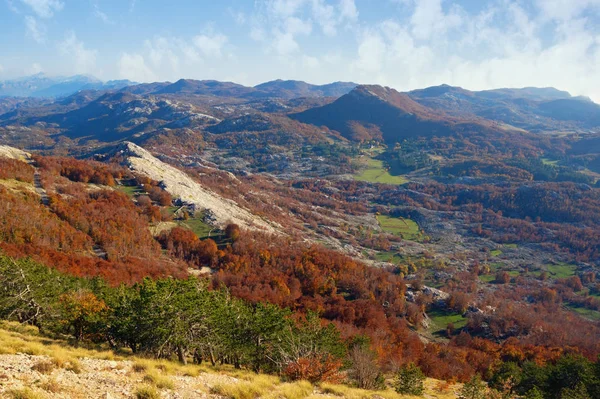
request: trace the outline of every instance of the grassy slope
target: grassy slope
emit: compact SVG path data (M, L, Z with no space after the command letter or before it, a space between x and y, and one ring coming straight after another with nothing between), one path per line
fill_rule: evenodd
M403 218L396 218L384 215L378 215L377 219L381 227L384 231L394 235L398 235L407 240L418 240L421 235L418 224L412 220Z
M406 183L408 180L401 176L400 175L396 176L391 175L388 170L384 166L382 160L369 159L367 163L366 169L365 169L354 177L356 180L377 183L393 184L398 185Z
M291 399L338 397L361 399L375 398L396 399L415 397L400 395L389 389L385 391L366 391L342 385L322 384L315 386L305 381L285 382L278 377L225 367L201 365L184 365L170 361L139 358L126 353L117 353L101 348L72 347L66 341L42 337L35 328L23 326L15 323L0 322L0 367L3 371L3 379L0 385L0 397L17 398L51 398L106 397L107 389L114 389L110 397L141 397L136 395L142 391L153 392L160 397L196 397L248 399L254 398ZM444 384L429 378L425 384L427 398L450 399L456 398L457 385L441 389ZM3 367L12 361L20 364L18 368ZM86 381L86 385L81 387L81 381Z

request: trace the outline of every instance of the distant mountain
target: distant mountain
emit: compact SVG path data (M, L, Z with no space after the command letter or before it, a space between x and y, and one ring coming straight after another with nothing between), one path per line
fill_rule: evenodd
M447 135L453 132L453 121L442 113L431 110L411 99L408 95L390 88L372 85L361 85L332 103L295 114L290 115L293 119L319 126L325 126L340 133L346 138L357 141L375 139L382 139L388 142L394 142L404 138L422 136Z
M68 77L50 77L42 73L31 76L10 80L0 82L0 97L46 97L50 98L57 97L64 97L75 93L82 90L110 90L119 89L136 83L126 80L119 80L103 82L91 76L79 75Z
M486 90L477 92L478 95L490 98L521 98L538 101L562 99L571 98L572 96L569 92L556 89L552 87L541 88L531 87L524 88L506 88Z
M158 98L153 96L145 97L126 92L107 92L98 97L85 95L89 92L80 92L63 100L43 107L4 114L0 120L0 126L16 124L29 126L37 124L44 126L60 126L65 136L74 139L83 138L87 140L97 140L103 142L109 142L129 138L138 134L143 134L163 127L168 128L189 128L221 122L221 121L190 104Z
M141 84L124 88L123 91L136 94L171 95L186 95L209 96L251 99L278 98L283 99L292 99L306 97L339 97L351 91L358 84L347 82L336 82L324 85L314 85L301 81L289 81L277 80L264 83L253 87L249 87L234 83L210 80L181 79L174 83L157 83Z
M241 97L246 95L255 91L255 89L234 83L230 82L223 82L212 80L202 80L202 81L187 79L180 79L179 81L164 87L153 93L156 94L186 94L209 95L221 97Z
M262 95L266 94L271 97L275 97L288 99L302 97L339 97L349 92L357 86L357 83L347 82L336 82L324 85L313 85L302 81L288 80L276 80L257 85L254 88L258 90L257 94Z
M446 85L442 85L413 91L407 93L410 98L422 105L458 118L467 118L478 117L500 122L534 132L565 130L594 129L600 127L600 105L594 103L586 97L573 97L568 92L550 88L531 88L513 89L509 88L480 91L472 91Z

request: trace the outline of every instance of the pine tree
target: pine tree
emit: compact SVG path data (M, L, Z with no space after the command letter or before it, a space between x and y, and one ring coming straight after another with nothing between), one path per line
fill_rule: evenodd
M411 363L400 368L396 374L394 385L396 391L401 394L417 395L418 396L422 395L424 391L424 386L423 384L425 377L421 370L417 366Z
M459 399L487 399L486 394L487 389L486 384L482 381L480 376L476 374L477 375L473 376L469 382L465 383L459 394Z

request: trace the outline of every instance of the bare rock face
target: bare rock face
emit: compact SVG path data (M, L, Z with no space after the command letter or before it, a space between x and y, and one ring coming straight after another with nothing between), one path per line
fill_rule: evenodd
M126 142L121 150L127 161L128 167L132 170L162 183L164 189L174 197L179 198L182 202L193 205L196 209L209 211L216 226L223 227L229 223L234 223L244 228L274 233L278 232L274 225L242 208L233 201L225 198L204 187L184 172L159 160L146 150L134 143Z
M0 157L10 158L13 159L22 161L26 161L30 159L30 154L26 152L16 148L8 146L0 145Z

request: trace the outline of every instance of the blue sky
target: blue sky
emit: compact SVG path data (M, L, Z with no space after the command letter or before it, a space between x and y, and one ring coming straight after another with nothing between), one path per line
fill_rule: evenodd
M183 78L228 80L251 85L278 78L305 80L316 84L340 80L382 84L405 90L445 83L475 89L502 87L553 86L600 101L600 0L217 0L0 0L0 80L41 72L51 75L90 74L104 80L125 78L138 81L172 81Z

